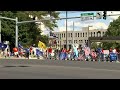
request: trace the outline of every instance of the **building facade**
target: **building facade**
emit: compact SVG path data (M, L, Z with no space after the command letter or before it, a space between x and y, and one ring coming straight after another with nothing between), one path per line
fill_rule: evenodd
M74 44L78 44L79 46L84 44L88 42L88 37L102 37L102 36L106 34L104 33L108 30L104 29L99 29L89 30L89 28L87 27L83 27L81 31L68 31L67 34L67 47L70 48L71 48L71 46L74 42ZM59 48L66 48L66 31L62 31L64 32L54 32L54 34L59 38L55 41L57 41L57 43L56 47ZM88 35L89 32L89 36Z

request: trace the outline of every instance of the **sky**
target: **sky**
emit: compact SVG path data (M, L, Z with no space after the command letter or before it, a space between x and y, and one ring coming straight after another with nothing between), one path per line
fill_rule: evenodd
M82 22L80 18L74 19L69 19L68 18L67 23L68 28L67 26L68 29L67 30L69 31L73 30L73 21L74 23L74 29L75 31L79 31L83 29L81 28L84 27L93 26L89 28L92 30L93 29L107 29L110 23L111 22L119 17L118 15L116 16L108 16L106 20L102 19L98 19L94 18L94 20L89 20L83 21ZM94 13L95 17L96 15L96 14L98 11L84 11L85 12L81 11L68 11L68 17L80 17L81 15L81 13ZM65 19L63 20L58 20L57 22L58 28L55 28L54 31L57 32L61 32L66 30L66 20ZM120 11L107 11L107 15L111 15L120 14ZM63 11L60 12L62 13L58 16L61 18L65 18L66 17L66 13ZM44 24L42 27L43 33L41 34L45 34L49 33L49 30L46 30L45 26L44 28ZM103 11L99 11L100 12L103 13Z

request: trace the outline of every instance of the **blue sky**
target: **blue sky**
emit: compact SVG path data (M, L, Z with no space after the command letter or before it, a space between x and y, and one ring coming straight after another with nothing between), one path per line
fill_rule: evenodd
M73 26L73 20L75 24L75 30L81 30L82 27L86 27L90 25L90 26L94 26L90 29L101 29L99 28L107 29L107 27L108 27L110 22L114 19L117 19L119 17L117 16L108 16L106 20L102 19L98 19L98 21L95 17L94 20L81 21L81 19L76 18L78 19L68 19L68 31L71 30L72 30ZM69 12L68 10L68 17L77 17L81 16L81 13L94 13L95 16L97 11L89 11L85 12L75 11L71 11ZM58 26L58 28L55 28L55 31L65 31L66 28L64 27L66 26L65 23L66 20L59 20L57 24ZM116 14L120 14L120 11L108 11L107 14L108 15ZM63 12L58 16L62 18L66 17L66 13L64 12Z

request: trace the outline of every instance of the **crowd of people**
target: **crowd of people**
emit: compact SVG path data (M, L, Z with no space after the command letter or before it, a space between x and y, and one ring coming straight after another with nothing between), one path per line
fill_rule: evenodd
M77 48L77 47L73 45L73 48L72 48L68 50L65 49L67 48L63 48L60 50L53 50L53 52L51 47L47 49L49 50L45 51L47 52L47 59L51 59L51 60L55 59L60 60L71 60L86 61L112 61L110 62L115 61L119 61L120 57L120 55L119 51L115 50L117 49L104 50L99 48L97 49L91 49L88 47L83 47Z
M12 56L18 58L23 57L29 59L29 57L37 57L35 58L40 59L41 56L43 60L43 57L46 61L47 59L56 60L69 60L84 61L119 61L120 59L120 50L115 49L105 50L101 48L95 49L91 49L88 47L87 46L81 47L78 48L76 45L72 45L72 48L67 50L66 48L61 48L61 50L55 49L54 49L51 47L47 48L46 51L37 47L31 46L27 48L26 49L21 47L17 48L16 47L14 48L13 49L11 53L10 50L7 48L3 48L5 49L0 50L0 53L1 57L10 57Z

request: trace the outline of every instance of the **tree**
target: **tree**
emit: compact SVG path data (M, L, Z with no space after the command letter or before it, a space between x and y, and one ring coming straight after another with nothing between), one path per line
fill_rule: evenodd
M105 36L120 36L120 17L118 17L118 19L112 21L114 22L111 22L105 34ZM105 42L104 44L103 42L103 47L107 49L111 48L111 47L115 48L120 46L120 44L115 42Z
M97 48L97 44L98 43L95 42L91 43L91 47L92 49L96 49Z
M22 45L28 45L28 46L34 43L37 44L41 37L47 39L47 37L41 35L42 30L39 27L38 29L38 24L34 23L23 23L25 24L21 24L17 25L19 26L19 40ZM59 13L58 13L54 11L51 12L51 14L47 11L0 11L1 15L2 16L12 18L18 17L18 20L21 21L31 20L33 19L28 16L31 15L36 16L40 19L44 19L45 17L46 16L50 14L53 18L59 18ZM15 42L15 22L13 21L2 19L2 41L10 41L11 46L13 46L14 48ZM57 27L56 20L49 21L49 20L47 21L42 21L43 24L50 30L54 30L55 27ZM43 38L42 40L44 40ZM45 41L47 41L46 39Z

